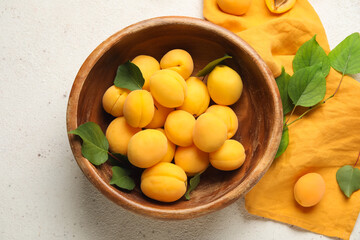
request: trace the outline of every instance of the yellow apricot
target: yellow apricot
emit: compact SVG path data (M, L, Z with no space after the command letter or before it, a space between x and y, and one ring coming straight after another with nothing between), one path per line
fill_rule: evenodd
M172 108L167 108L154 101L155 109L154 115L153 118L149 124L144 127L147 128L159 128L164 126L167 117L170 112L174 111L174 109Z
M231 105L235 103L240 97L242 93L243 88L243 84L240 75L235 71L229 67L224 65L217 65L211 72L208 77L207 81L207 85L210 96L212 100L216 103L220 105Z
M186 80L187 88L187 92L183 105L177 108L177 109L184 110L190 113L196 117L202 114L208 108L210 101L210 97L206 86L204 82L203 82L199 79L195 77L190 77L190 78Z
M194 116L187 112L182 110L177 110L170 113L167 118L164 127L166 135L170 141L179 146L183 146L184 147L192 145L193 141L193 131L195 123L195 119Z
M191 56L187 51L180 49L173 49L165 54L160 61L160 65L161 69L168 69L173 70L177 72L185 79L189 78L191 75L193 71L194 66L192 57Z
M125 119L130 126L135 127L141 128L146 126L152 121L154 114L154 103L153 99L151 95L148 91L144 90L135 90L130 92L128 96L125 100L123 111Z
M245 150L243 146L240 142L237 141L232 139L229 139L225 141L225 142L219 149L214 152L211 152L209 155L210 162L213 167L217 169L225 171L229 171L234 170L240 167L244 162L246 157Z
M231 108L227 106L217 105L211 105L206 111L214 114L221 119L222 119L227 126L227 138L229 139L234 136L238 128L238 119L235 113Z
M166 155L164 156L162 160L159 161L161 162L172 162L172 161L174 157L176 146L176 145L167 139L168 146ZM165 134L165 133L164 129L160 128L156 129L160 131L164 134Z
M204 113L198 117L195 123L193 134L193 141L196 146L201 150L205 152L211 152L215 151L221 147L224 143L227 138L227 128L225 123L219 118L215 115L211 113Z
M154 58L150 56L146 55L139 55L132 60L132 64L133 63L138 66L143 76L145 81L143 86L142 88L146 90L149 90L149 80L152 74L159 70L160 70L160 65L158 61Z
M321 175L317 173L308 173L299 178L294 187L294 195L295 199L301 206L306 207L310 207L315 205L319 203L323 197L325 193L325 182Z
M142 192L148 197L152 199L164 202L173 202L181 198L185 194L187 185L187 177L184 170L172 163L164 162L160 162L154 166L145 170L142 174L141 179L141 183L140 187Z
M134 135L130 140L128 144L128 158L131 164L137 167L142 168L147 168L152 166L161 161L166 154L167 153L168 145L166 136L160 131L153 129L147 129L139 132Z
M234 15L241 15L245 14L248 10L251 4L251 0L216 0L217 3L219 7L223 12Z
M128 95L128 93L131 91L127 90L129 89L119 88L114 85L113 85L107 89L103 96L102 101L103 107L105 111L115 117L119 117L123 115L123 107L125 100Z
M296 1L297 0L290 0L278 1L278 2L275 0L265 0L267 6L269 10L273 13L277 13L277 14L286 12L287 11L291 9L295 5Z
M209 154L202 151L198 149L195 145L192 145L188 147L178 147L176 150L175 154L174 161L176 165L181 167L186 173L189 176L193 176L198 173L205 171L209 164Z
M127 154L128 144L132 136L134 135L142 129L138 128L134 128L128 125L124 117L118 117L111 122L107 128L106 133L106 137L109 143L109 147L111 152L118 153L125 155Z
M181 75L176 72L172 70L164 69L165 70L160 70L153 74L150 78L150 90L152 95L157 102L165 107L170 108L180 107L183 103L186 95L187 88L186 83L184 79Z

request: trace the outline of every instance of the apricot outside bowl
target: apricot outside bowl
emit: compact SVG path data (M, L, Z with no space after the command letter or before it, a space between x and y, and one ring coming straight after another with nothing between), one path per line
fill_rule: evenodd
M249 45L236 35L223 28L204 20L187 17L159 17L134 24L114 34L99 45L84 62L75 79L69 98L67 112L67 131L73 130L85 122L92 121L98 124L104 132L112 117L103 110L101 102L102 97L107 88L113 84L117 68L121 64L141 54L150 55L160 60L163 55L171 49L180 48L189 52L193 58L195 64L194 75L208 63L213 60L229 53L233 58L224 62L237 71L242 77L244 88L243 93L239 101L231 106L239 118L239 128L233 138L239 140L244 146L246 153L246 160L240 169L229 172L221 172L210 167L202 174L200 183L197 189L191 193L191 201L181 199L173 203L163 203L151 200L143 195L138 186L131 192L120 190L109 184L112 174L111 165L106 163L96 167L81 155L81 139L75 135L69 134L69 142L75 158L79 166L91 183L113 202L136 213L156 218L167 219L185 219L197 217L220 209L235 201L249 191L260 179L265 173L273 161L280 142L282 131L282 106L278 90L273 76L267 66L259 56Z

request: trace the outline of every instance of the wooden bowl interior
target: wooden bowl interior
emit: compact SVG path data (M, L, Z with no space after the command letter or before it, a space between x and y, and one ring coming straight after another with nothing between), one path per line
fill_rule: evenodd
M120 32L114 35L117 39L113 45L101 56L86 77L80 92L77 111L77 126L92 120L100 125L104 132L113 118L103 110L101 100L104 93L113 83L117 68L121 64L141 54L153 56L159 61L164 54L170 50L180 48L189 52L193 58L195 66L193 76L208 63L213 60L229 53L233 58L224 62L233 68L241 75L244 86L243 94L238 102L231 106L239 118L239 128L234 138L242 143L246 150L246 159L244 164L240 169L229 172L219 171L211 167L202 175L200 184L196 190L192 192L190 201L180 200L173 203L162 203L149 199L142 194L138 184L134 191L130 192L123 191L113 188L116 193L108 197L119 204L138 212L137 207L144 208L144 212L140 212L148 215L150 211L171 212L192 209L218 202L214 208L219 208L223 197L236 188L246 179L262 158L268 146L275 116L274 109L273 93L268 84L264 84L264 73L260 71L255 58L229 38L225 39L214 31L210 31L198 25L181 24L165 25L160 24L137 29L125 30L126 34ZM111 177L111 165L106 163L98 167L93 167L98 176L89 176L90 181L99 176L103 182L108 183ZM239 193L239 196L245 193L250 187L244 186L244 191ZM189 215L200 215L206 212L199 213L195 211ZM231 198L225 205L235 200ZM74 138L74 141L80 142L79 138ZM125 205L121 199L127 199ZM102 188L97 182L96 187ZM79 164L83 169L84 164ZM273 159L267 159L270 163Z

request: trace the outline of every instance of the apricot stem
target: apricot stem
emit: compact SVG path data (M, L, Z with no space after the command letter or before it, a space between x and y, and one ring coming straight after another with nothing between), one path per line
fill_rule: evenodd
M119 163L124 164L125 168L126 167L134 168L134 166L131 166L133 165L126 163L128 162L125 162L114 155L110 152L108 150L108 155L112 157L114 159L118 161Z
M295 105L290 114L288 118L284 124L284 126L289 126L287 124L294 112L296 107L296 105ZM292 122L291 121L291 123L292 123Z
M111 153L108 151L108 154L113 158L121 162L121 160L116 157Z
M355 163L353 167L355 167L358 162L358 161L360 157L360 151L359 154Z

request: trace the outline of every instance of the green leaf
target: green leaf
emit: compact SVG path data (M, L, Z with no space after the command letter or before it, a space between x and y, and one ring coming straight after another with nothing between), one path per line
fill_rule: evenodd
M130 162L129 161L127 156L119 153L111 153L111 156L109 153L109 157L108 162L113 166L119 166L126 167L128 168L132 166Z
M288 86L290 78L290 75L286 73L284 67L282 67L282 71L280 76L276 78L276 82L280 93L283 109L283 114L285 115L291 111L294 107L294 106L291 100L288 95Z
M143 86L145 81L139 68L134 64L129 61L118 67L116 76L114 81L114 85L120 88L125 88L130 90L131 91L139 89L142 89Z
M108 152L109 144L104 134L99 126L95 123L91 122L88 122L81 125L76 129L69 132L70 134L74 134L79 136L83 140L81 152L83 156L89 160L92 164L96 165L100 165L108 160Z
M285 125L282 133L282 136L279 147L276 154L275 158L277 158L283 154L287 148L289 143L289 133L287 125L286 127Z
M297 51L293 61L293 68L294 72L307 67L313 66L320 63L322 64L321 66L322 72L325 77L327 76L330 70L330 62L328 57L323 49L318 43L316 40L316 35L308 41L303 44Z
M200 182L200 174L202 173L199 173L195 175L190 179L188 188L185 194L185 196L186 200L190 200L190 193L197 187Z
M324 98L326 90L326 81L321 69L322 64L318 64L313 66L301 69L294 73L290 80L288 87L288 93L294 104L296 106L310 107L313 106L319 102Z
M117 166L113 166L112 169L113 174L111 180L110 179L110 184L118 186L120 188L128 190L133 190L135 186L135 182L134 181L129 175L131 174L131 170L129 169L124 168Z
M360 190L360 170L349 165L345 165L338 170L336 174L336 178L342 192L349 198L353 192L358 190L359 188Z
M226 55L224 57L216 59L217 60L214 60L208 64L201 70L198 72L196 76L199 77L204 76L208 74L219 64L226 59L232 58L232 56Z
M338 71L345 74L355 74L360 73L360 34L357 32L352 34L347 37L340 43L329 53L329 57L330 61L332 67Z

